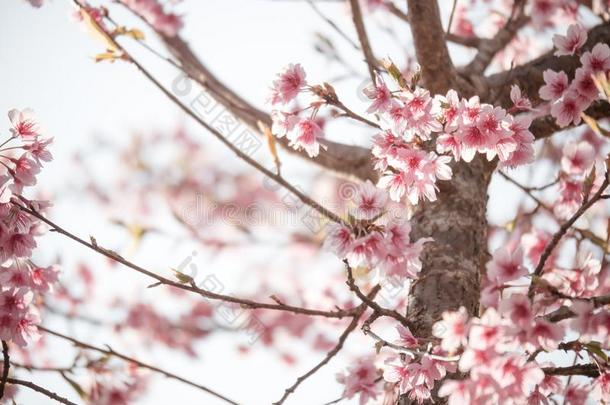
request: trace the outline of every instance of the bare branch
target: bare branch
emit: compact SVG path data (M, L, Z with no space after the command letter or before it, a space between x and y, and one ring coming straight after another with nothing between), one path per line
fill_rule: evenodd
M347 283L351 291L353 291L360 300L373 310L380 315L390 317L395 319L405 326L408 326L410 322L407 318L396 311L383 308L373 300L367 297L360 289L356 284L353 275L352 269L347 260L343 260L347 270Z
M133 364L141 368L150 370L171 379L176 380L203 391L232 405L239 405L238 403L218 393L207 387L166 371L157 367L143 362L131 357L122 354L110 348L105 349L80 341L72 337L51 330L41 326L37 326L40 330L54 336L68 341L72 343L77 347L97 352L110 356L115 357Z
M610 183L610 171L607 171L603 182L597 192L582 204L580 208L565 222L561 225L559 230L554 234L550 242L546 246L532 275L532 282L529 287L528 296L533 297L535 285L538 277L542 275L546 261L550 256L552 252L564 235L585 212L600 199L603 193Z
M77 404L63 397L62 397L55 393L35 384L31 382L18 379L14 378L8 378L7 382L10 384L19 385L29 388L46 396L49 398L66 405L77 405Z
M468 75L479 75L483 73L492 61L495 55L509 44L515 36L517 32L529 22L530 18L525 15L524 8L526 1L522 0L518 0L514 2L513 11L504 26L490 39L482 39L478 45L478 52L470 63L459 70Z
M92 238L95 243L88 242L66 230L40 214L31 207L29 208L13 202L17 206L22 210L39 219L51 227L51 230L67 237L110 259L122 264L127 267L151 278L155 280L160 284L166 285L195 293L205 298L237 304L245 308L254 309L258 308L263 309L285 311L297 314L313 316L319 316L331 318L341 318L353 316L355 310L343 310L325 311L299 307L283 304L277 304L263 303L221 294L214 293L200 288L196 286L193 279L189 284L184 284L159 275L149 270L143 268L125 259L112 250L102 247Z
M352 19L354 23L369 72L369 75L373 83L375 82L375 67L377 66L377 62L372 50L366 31L364 24L361 10L359 0L349 0L352 13Z
M542 368L542 369L546 375L566 376L570 376L579 375L595 378L599 376L599 368L594 364L586 364L582 365L582 364L564 367L546 367Z
M357 311L349 325L340 336L337 343L327 354L322 361L321 361L306 373L297 378L296 382L290 387L286 389L281 399L273 404L275 405L280 405L284 403L288 396L292 394L301 383L314 374L331 360L342 348L347 338L355 329L362 314L366 311L367 307L366 303L363 303L357 307ZM371 291L368 298L371 299L376 295L379 290L379 286Z
M411 32L413 37L417 60L420 65L424 85L432 94L445 93L448 89L457 87L457 73L454 67L447 48L445 38L445 32L442 26L439 8L436 0L407 0Z

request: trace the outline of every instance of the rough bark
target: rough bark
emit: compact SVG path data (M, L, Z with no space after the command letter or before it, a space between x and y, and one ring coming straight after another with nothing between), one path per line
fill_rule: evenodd
M427 244L422 255L423 266L420 278L410 292L407 315L413 326L412 332L419 337L427 338L432 336L432 327L445 311L457 309L462 306L473 316L478 315L478 305L480 289L480 271L487 259L487 222L486 218L487 188L494 166L477 157L472 163L457 163L452 166L454 173L451 181L437 183L439 187L438 200L434 202L427 202L419 205L411 221L414 238L432 237L434 242ZM418 61L422 67L422 76L425 86L433 93L444 93L451 88L457 88L464 97L474 92L471 87L461 82L448 54L436 0L408 0L409 13ZM433 403L442 403L442 400L433 395ZM407 398L402 398L401 405L411 403Z

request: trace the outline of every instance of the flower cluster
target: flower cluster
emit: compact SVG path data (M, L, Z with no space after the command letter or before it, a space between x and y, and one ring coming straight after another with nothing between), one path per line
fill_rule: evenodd
M542 99L551 102L551 113L560 127L565 127L573 123L578 125L581 121L581 113L601 96L593 78L596 75L607 75L610 70L610 47L606 44L598 43L589 51L582 53L580 60L581 65L575 72L574 79L570 82L565 72L556 72L550 69L543 72L543 78L546 84L540 88L539 94ZM555 36L553 40L554 44L557 49L555 55L571 55L579 53L587 38L586 31L579 25L571 25L566 36Z
M449 90L445 96L431 96L427 90L413 86L402 88L397 94L389 90L379 74L374 85L365 90L365 94L374 101L368 111L377 113L392 127L375 137L372 152L376 160L376 168L383 173L378 186L388 189L393 200L399 201L405 194L413 205L425 198L432 201L436 200L437 180L449 180L453 174L448 164L452 159L470 162L477 153L484 154L489 161L497 157L503 166L517 166L531 162L534 154L533 143L534 138L529 129L531 118L524 114L514 117L502 108L483 103L475 96L467 100L461 99L454 90ZM511 93L517 111L531 109L531 102L520 95L520 91L516 86ZM434 133L438 134L436 141L436 151L429 150L425 142L432 140Z
M279 138L286 136L290 140L289 145L296 150L305 150L310 157L318 156L320 147L319 139L324 136L322 129L319 124L315 119L318 107L314 107L310 116L306 117L299 117L299 113L306 110L300 110L297 108L292 108L288 111L276 110L272 110L271 117L273 122L272 129L272 133ZM267 101L270 105L274 106L278 105L286 107L295 100L298 94L302 91L310 88L307 84L305 71L300 64L289 64L284 70L277 75L277 79L273 81Z
M349 399L359 394L359 405L365 405L370 399L375 400L379 394L376 386L380 374L374 364L374 356L365 356L360 358L344 372L336 374L337 381L345 386L343 394L345 398Z
M31 259L32 250L36 247L36 239L42 231L40 222L20 209L17 204L27 204L40 212L50 205L44 201L28 201L21 195L25 187L36 185L36 176L40 171L43 162L51 161L51 156L47 149L52 139L41 136L39 128L30 110L19 111L14 109L8 113L12 127L10 128L11 136L0 145L1 156L4 172L0 177L0 335L2 340L10 340L21 346L27 345L28 338L37 336L37 330L35 326L39 321L38 311L35 306L36 296L50 291L57 280L58 272L56 266L44 267L37 266ZM8 146L12 141L19 141L20 145Z
M418 360L413 354L405 354L399 358L393 357L387 360L384 368L383 377L385 381L395 384L398 395L406 394L411 400L420 403L431 399L431 393L435 385L436 381L443 379L447 374L447 372L455 372L456 368L454 363L441 360L425 353ZM394 344L406 347L418 346L418 341L411 333L408 328L398 326L399 339ZM436 348L433 354L443 354L443 351Z
M163 5L157 0L120 0L124 5L143 18L157 31L169 37L174 37L179 32L183 25L181 17L173 13L165 11Z
M385 275L413 279L417 278L422 265L419 257L423 249L424 244L432 240L431 238L421 238L415 242L411 241L410 236L411 228L407 222L391 219L382 225L374 222L382 217L387 198L386 192L374 186L371 181L359 185L354 201L354 206L349 215L352 226L337 224L331 225L325 242L326 246L341 258L346 258L350 266L372 269L379 268Z

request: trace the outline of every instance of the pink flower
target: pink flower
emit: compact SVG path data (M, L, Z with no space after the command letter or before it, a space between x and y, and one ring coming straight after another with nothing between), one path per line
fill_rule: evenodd
M510 97L512 102L514 106L517 110L530 110L532 107L531 101L526 97L522 96L521 89L516 85L511 85Z
M293 100L307 83L305 78L306 74L304 70L300 64L290 64L281 71L278 75L276 80L273 83L269 100L271 104L286 104L290 101Z
M12 125L12 129L10 130L14 137L18 136L27 139L36 137L39 135L38 130L38 126L34 118L34 113L31 109L27 109L20 111L16 109L13 109L8 112L9 119Z
M36 185L36 180L35 176L40 172L40 166L33 160L29 158L24 154L18 159L11 159L15 166L14 175L17 180L24 185Z
M315 121L309 118L303 118L295 124L292 130L288 132L287 137L291 141L289 145L295 149L298 150L304 149L310 157L316 157L319 153L320 144L318 141L319 138L323 137L323 133L321 129Z
M488 279L498 285L517 279L528 274L527 270L523 265L523 255L520 248L513 249L509 248L500 248L494 252L493 258L486 266L487 270L486 275Z
M567 405L585 405L588 397L588 390L585 386L578 384L573 383L565 388L564 397L564 403Z
M578 68L575 73L575 79L573 80L570 88L575 90L578 94L586 100L591 102L599 97L599 91L593 80L591 71L587 70L583 68Z
M354 216L358 219L372 220L373 219L381 214L387 200L387 193L373 185L368 179L366 182L361 184L358 188L358 192L355 197L355 205Z
M436 323L433 328L433 335L441 339L441 348L448 353L454 353L461 345L465 345L467 341L468 327L468 313L464 307L460 307L458 311L449 312L449 311L444 312L442 316L442 320Z
M573 180L562 175L559 185L559 197L554 206L554 213L560 218L565 219L570 217L578 210L581 205L583 200L582 187L582 182Z
M578 143L573 141L565 143L563 150L563 155L561 162L562 170L568 174L574 176L582 176L588 174L588 173L593 165L596 155L594 148L587 142L583 141Z
M175 14L171 13L165 11L159 0L120 0L127 7L147 21L155 30L166 36L173 37L177 34L182 27L183 23L181 17Z
M551 235L548 233L538 229L534 229L530 232L525 234L521 237L521 244L524 250L526 255L532 264L537 264L546 246L551 239Z
M408 327L405 327L401 325L397 325L396 327L399 337L398 339L394 341L394 344L405 347L409 348L418 346L419 342L418 342L417 338L415 338L411 332Z
M379 389L377 386L377 380L379 373L374 364L374 356L365 356L358 359L354 364L347 368L346 372L338 373L336 377L337 381L345 386L343 395L349 399L358 394L360 396L359 405L365 405L371 399L376 399L379 393Z
M594 46L592 50L583 54L580 59L583 68L587 71L595 73L600 72L607 72L610 68L610 47L606 44L599 43Z
M351 232L348 228L341 224L331 224L325 240L325 247L329 248L333 252L339 257L344 258L349 251L351 247L352 243L354 239Z
M30 155L34 158L36 162L40 165L42 161L48 162L52 160L52 156L50 152L49 152L47 148L49 144L53 142L53 137L48 139L40 140L36 140L30 144L24 146L24 149L29 152Z
M385 189L389 189L389 193L390 197L393 201L399 202L406 191L407 187L407 175L401 172L394 174L389 174L382 176L378 182L378 186Z
M610 373L604 371L599 377L594 380L593 384L592 395L595 400L599 403L610 403Z
M587 106L586 102L576 91L572 90L564 94L562 99L558 100L551 108L551 114L556 120L557 124L562 128L567 126L573 123L577 125L581 122L581 113Z
M553 37L553 43L557 50L554 54L555 56L572 55L585 44L587 37L587 32L585 28L579 24L573 24L569 26L566 36L555 34Z
M528 329L533 321L533 313L529 299L526 295L520 294L511 294L509 298L501 301L500 306L500 311L502 315L509 318L513 323L516 326L523 329Z
M539 93L540 97L544 100L554 101L560 98L567 89L568 87L568 78L565 72L562 71L558 72L552 70L548 69L543 72L543 78L546 84L540 88Z
M299 119L296 115L291 113L287 113L277 110L273 110L271 113L272 125L271 130L274 135L279 138L284 137L287 133L293 129L296 123L298 123Z
M362 266L375 266L379 260L383 259L386 252L382 236L378 232L374 232L355 240L352 244L349 251L346 256L351 266L355 267Z
M364 93L368 98L373 100L373 102L369 108L367 109L367 113L383 112L387 111L391 104L392 98L391 92L387 87L383 79L379 73L375 72L375 84L371 84L363 90Z
M556 349L564 336L564 330L562 326L558 324L549 322L539 318L528 332L528 336L529 340L546 351L552 351Z

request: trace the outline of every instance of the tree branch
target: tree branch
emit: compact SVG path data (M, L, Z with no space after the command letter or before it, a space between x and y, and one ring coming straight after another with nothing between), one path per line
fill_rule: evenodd
M421 68L423 83L432 94L445 93L448 89L457 87L457 73L451 59L446 45L445 34L441 21L439 8L436 0L407 0L410 25L414 43L417 60Z
M349 325L340 336L337 343L327 354L324 359L303 375L297 378L296 382L293 385L286 389L281 399L273 404L275 405L280 405L284 403L288 396L292 394L301 383L314 374L331 360L342 348L347 338L355 329L361 316L367 310L367 306L364 302L357 307L357 311ZM371 299L376 295L379 290L379 286L369 293L369 298Z
M597 192L583 204L581 206L568 220L561 225L559 230L554 234L550 242L546 246L532 275L532 281L528 291L528 295L531 299L534 294L534 290L537 279L542 275L545 263L561 239L580 217L593 205L599 200L610 183L610 171L607 171L604 176L604 180Z
M3 369L2 376L0 382L0 400L4 395L5 388L9 373L10 365L9 348L7 342L4 340L2 340L3 365Z
M258 308L263 309L285 311L297 314L313 316L319 316L331 318L341 318L353 316L355 310L343 310L325 311L299 307L283 304L277 304L263 303L254 301L216 293L202 289L196 286L192 278L188 284L178 282L159 275L149 270L143 268L125 259L113 251L100 246L94 238L91 238L92 242L88 242L73 234L43 216L31 207L29 208L13 202L17 206L22 210L35 217L50 226L52 231L59 233L96 252L131 269L147 276L155 280L160 284L167 285L176 288L195 293L207 299L217 300L237 304L245 308L254 309Z
M11 384L24 386L42 394L43 394L49 398L66 405L77 405L77 404L63 397L62 397L55 393L35 384L31 382L13 378L8 378L7 383Z
M157 367L119 353L109 347L105 349L80 341L72 337L51 330L38 325L38 329L56 337L66 340L72 343L77 347L93 351L118 358L133 364L141 368L150 370L171 379L176 380L203 391L232 405L239 405L238 403L220 394L209 388L172 373L166 371Z
M578 56L566 56L558 57L553 55L554 51L552 50L525 64L506 71L494 74L486 78L486 84L489 91L489 97L486 99L496 100L496 104L508 108L513 104L510 98L510 85L514 84L518 85L527 97L531 99L534 103L541 101L538 92L541 86L544 85L543 72L548 69L566 72L569 78L573 78L575 70L580 66L580 61ZM583 47L583 51L590 50L596 43L610 43L610 22L606 22L592 28L588 34L588 39L586 43Z
M377 62L372 50L366 31L363 20L362 13L359 2L359 0L349 0L352 14L352 19L358 36L368 69L369 75L373 84L375 81L375 67L377 66Z
M273 125L269 114L256 108L239 96L217 78L195 55L187 43L178 36L169 37L157 32L168 50L179 62L185 74L203 87L223 106L252 129L258 132L258 120L269 126ZM297 151L288 145L289 141L287 138L281 138L276 140L285 150L332 171L365 180L369 179L373 181L377 180L377 174L373 167L369 150L362 147L338 143L327 140L322 140L327 150L321 150L319 155L314 158L310 158L305 151Z
M563 367L546 367L542 369L546 375L567 376L580 375L595 378L599 376L599 368L594 364L586 364L582 365L578 365Z
M503 27L490 39L482 39L478 45L478 52L470 63L459 70L469 75L479 75L483 73L492 61L495 55L509 44L515 36L517 32L529 22L530 18L525 15L524 8L526 1L522 0L515 0L511 15Z

